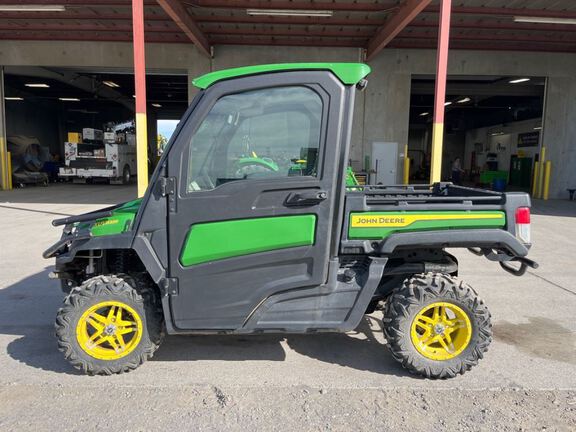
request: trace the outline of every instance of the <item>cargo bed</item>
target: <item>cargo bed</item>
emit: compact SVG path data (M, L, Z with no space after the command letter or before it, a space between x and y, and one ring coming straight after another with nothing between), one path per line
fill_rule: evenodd
M392 254L397 250L419 246L423 248L456 247L477 248L476 251L494 250L498 254L514 257L523 257L527 255L530 243L517 238L515 215L517 208L530 207L530 197L524 193L503 193L458 186L448 183L438 183L434 185L380 186L371 185L347 187L345 201L345 211L341 245L341 254Z

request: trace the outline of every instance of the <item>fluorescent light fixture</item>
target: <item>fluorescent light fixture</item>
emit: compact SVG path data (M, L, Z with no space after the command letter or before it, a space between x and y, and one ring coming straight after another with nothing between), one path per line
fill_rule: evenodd
M83 109L67 109L68 112L77 112L85 114L97 114L100 112L98 111L89 110Z
M10 101L20 101L25 100L21 97L5 97L5 100Z
M444 106L448 106L452 104L452 102L450 101L446 101L448 102L445 102Z
M530 81L530 78L519 78L517 79L515 79L508 82L511 84L515 84Z
M63 5L44 5L40 4L36 5L32 4L28 5L21 5L15 4L13 5L0 5L0 12L62 12L66 10L66 7Z
M538 127L534 127L533 130L542 130L542 126L536 126Z
M132 95L133 98L137 98L136 97L135 93L134 95Z
M458 104L466 103L471 101L471 98L467 97L463 98L457 101Z
M549 17L541 17L519 16L514 16L514 22L521 23L527 23L550 24L561 24L576 25L576 19L571 18Z
M497 132L491 133L491 136L495 136L504 135L504 132L501 131Z
M120 86L116 83L112 81L103 81L102 83L109 87L114 88L119 88Z
M158 108L162 107L162 105L158 103L152 103L151 105L154 107Z
M26 83L25 85L26 87L35 88L47 88L51 87L47 84L43 83Z
M67 97L59 97L61 98L57 98L61 101L75 102L79 102L81 100L77 98Z
M429 115L429 112L424 112L419 115L421 116L425 116Z
M310 10L288 9L247 9L246 12L249 15L256 16L260 15L269 16L299 16L322 17L333 17L333 11L329 10Z

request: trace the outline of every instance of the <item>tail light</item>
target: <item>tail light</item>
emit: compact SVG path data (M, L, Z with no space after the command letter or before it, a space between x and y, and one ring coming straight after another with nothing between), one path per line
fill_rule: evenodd
M518 207L515 212L516 230L516 237L524 243L531 243L530 217L530 207Z

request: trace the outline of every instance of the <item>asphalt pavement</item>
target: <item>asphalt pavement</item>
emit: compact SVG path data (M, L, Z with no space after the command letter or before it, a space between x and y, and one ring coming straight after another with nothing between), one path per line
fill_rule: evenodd
M532 222L533 248L529 256L541 265L520 278L507 274L496 264L462 250L454 251L460 262L460 276L477 290L492 312L495 338L485 358L473 370L454 379L434 381L412 376L393 360L384 343L379 313L366 317L356 331L346 334L231 336L168 336L154 358L130 374L107 377L86 377L69 366L57 349L53 330L54 316L63 298L58 282L47 278L54 261L42 259L41 252L58 239L61 230L50 225L52 219L94 210L135 197L135 187L61 184L0 193L0 431L9 430L239 430L338 430L391 429L490 430L576 430L576 231L576 202L552 201L534 203Z

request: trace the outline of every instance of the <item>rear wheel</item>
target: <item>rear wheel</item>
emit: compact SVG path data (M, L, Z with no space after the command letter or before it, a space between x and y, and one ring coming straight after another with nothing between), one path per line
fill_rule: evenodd
M90 375L108 375L133 370L152 356L161 342L163 334L163 323L161 314L156 304L150 300L148 291L138 292L135 279L129 277L109 276L97 276L86 281L81 285L74 288L66 298L63 306L58 312L56 320L56 332L59 348L74 367Z
M122 180L122 184L126 185L130 183L131 179L131 173L130 169L128 165L125 165L123 169Z
M484 303L470 286L446 274L429 273L414 276L393 292L386 304L384 312L384 330L388 344L395 359L411 372L430 378L449 378L465 372L475 366L487 350L492 338L492 332L489 311Z

